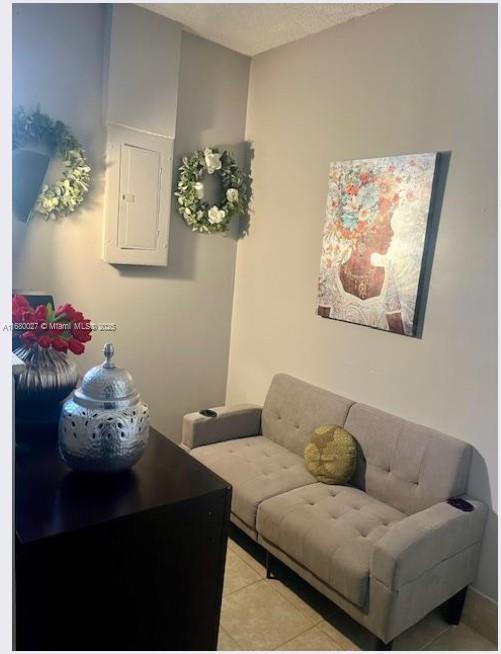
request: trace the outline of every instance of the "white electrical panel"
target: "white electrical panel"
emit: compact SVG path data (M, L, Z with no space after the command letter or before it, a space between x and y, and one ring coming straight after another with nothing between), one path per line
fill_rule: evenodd
M110 263L161 266L167 265L173 156L173 139L163 136L120 125L109 124L107 135L106 190L105 208L104 260Z

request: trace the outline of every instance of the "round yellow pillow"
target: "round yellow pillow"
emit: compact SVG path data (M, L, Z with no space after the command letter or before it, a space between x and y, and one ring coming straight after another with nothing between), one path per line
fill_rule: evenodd
M356 465L356 442L352 435L343 428L337 425L322 425L314 430L310 443L304 449L304 457L306 468L318 481L328 484L342 484L348 482L354 474Z

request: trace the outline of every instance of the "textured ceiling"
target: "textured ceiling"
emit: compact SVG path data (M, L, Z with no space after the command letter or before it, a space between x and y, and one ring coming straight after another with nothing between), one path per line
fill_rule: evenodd
M140 6L168 17L180 23L186 28L198 35L247 55L255 55L270 49L321 31L332 26L375 11L390 4L333 3L329 4L270 4L266 3L244 4L235 3L229 4L208 3L202 4L183 4L147 3Z

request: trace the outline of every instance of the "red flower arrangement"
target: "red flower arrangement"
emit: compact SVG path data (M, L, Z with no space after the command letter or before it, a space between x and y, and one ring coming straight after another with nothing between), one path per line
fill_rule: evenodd
M78 355L83 353L85 349L84 343L91 340L91 325L90 320L86 319L82 313L74 309L71 304L64 304L55 310L51 303L33 308L24 296L17 295L12 298L12 316L14 336L18 338L23 345L31 347L38 346L45 348L52 348L57 351L62 352L70 351Z

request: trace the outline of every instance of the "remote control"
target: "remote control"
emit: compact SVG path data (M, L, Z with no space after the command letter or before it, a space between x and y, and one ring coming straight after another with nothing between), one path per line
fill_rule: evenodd
M470 503L462 498L449 498L447 501L450 505L462 511L466 512L470 512L474 510L474 506Z
M200 414L206 417L214 418L217 417L217 413L214 411L210 409L204 409L199 411Z

